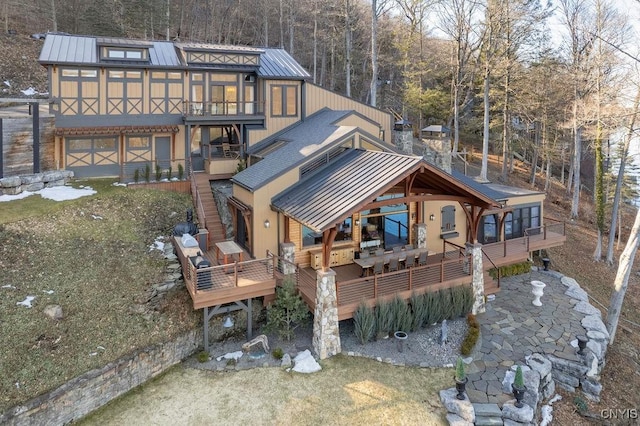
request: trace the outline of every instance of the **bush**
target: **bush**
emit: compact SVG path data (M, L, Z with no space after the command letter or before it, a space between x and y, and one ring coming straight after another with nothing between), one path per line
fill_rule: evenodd
M442 289L437 292L437 296L440 302L440 306L441 308L439 318L437 322L440 322L445 319L451 319L455 318L453 306L453 302L451 298L451 293L450 289Z
M173 167L169 166L166 172L166 176L169 181L172 179L172 168Z
M451 295L453 307L453 311L455 311L455 317L461 317L465 315L470 312L473 306L473 291L471 287L467 286L459 286L457 287L451 288Z
M427 313L425 321L427 325L431 325L436 323L441 320L441 314L442 310L439 298L437 292L431 292L424 295L425 304Z
M291 279L285 279L282 285L276 288L276 299L267 309L267 322L264 329L268 332L277 331L280 337L288 341L295 336L295 329L308 317L309 313L307 306L297 292L294 283Z
M520 389L524 388L524 384L523 373L522 369L520 365L518 365L516 369L515 376L513 384L516 388Z
M455 376L455 380L462 382L465 380L466 376L464 365L463 361L461 357L457 357Z
M273 357L278 360L280 360L283 358L284 354L284 353L283 349L278 347L279 348L275 348L272 352Z
M373 339L376 331L376 318L373 309L363 302L361 302L354 314L354 333L362 345Z
M156 181L160 181L162 176L162 170L159 164L156 164L155 169L155 179Z
M399 295L396 295L392 301L390 305L391 309L391 316L393 320L392 325L391 331L406 331L410 330L413 320L410 309L406 301L402 299Z
M178 165L178 178L179 180L183 180L184 174L184 167L180 162Z
M412 318L411 331L416 331L425 325L427 317L428 317L427 306L425 299L425 294L418 295L414 293L410 296L410 301L412 312Z
M134 171L134 175L133 178L135 183L138 183L140 178L140 173L139 169L137 169Z
M203 363L209 361L209 354L208 352L203 350L197 354L197 360L201 363Z
M143 172L145 181L148 183L150 182L150 177L151 169L150 164L147 163Z
M531 263L526 261L524 262L518 263L510 265L506 265L499 268L501 278L529 273L531 269ZM498 271L495 267L489 270L490 275L493 279L497 279L498 275Z
M471 354L479 338L480 334L480 327L475 315L469 313L467 317L467 321L469 328L467 334L464 339L461 346L461 354L467 356Z
M376 320L376 328L377 338L381 338L388 337L390 332L392 331L393 323L393 319L390 304L383 300L378 300L376 304L375 314Z

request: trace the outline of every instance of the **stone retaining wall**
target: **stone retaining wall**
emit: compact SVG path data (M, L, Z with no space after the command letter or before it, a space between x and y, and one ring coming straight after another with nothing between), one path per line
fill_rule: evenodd
M56 389L39 396L2 414L0 424L7 425L64 424L77 420L119 396L170 368L195 352L202 342L202 333L193 330L173 340L144 349L75 378Z
M49 187L62 186L68 183L74 175L73 171L59 170L54 170L41 173L17 176L6 177L0 179L0 195L16 195L26 191L34 192Z
M203 343L202 329L198 327L170 341L157 344L125 356L100 368L95 369L73 379L56 389L39 396L11 409L0 415L0 425L66 424L79 419L139 385L169 369L194 353ZM137 305L143 311L156 303L173 289L185 290L179 263L175 255L171 244L165 244L164 253L167 260L165 281L151 286L144 305Z

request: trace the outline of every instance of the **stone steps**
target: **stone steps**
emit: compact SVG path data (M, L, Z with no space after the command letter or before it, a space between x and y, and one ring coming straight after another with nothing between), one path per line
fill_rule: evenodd
M499 426L503 425L502 412L498 405L494 403L471 403L474 409L475 415L475 426Z

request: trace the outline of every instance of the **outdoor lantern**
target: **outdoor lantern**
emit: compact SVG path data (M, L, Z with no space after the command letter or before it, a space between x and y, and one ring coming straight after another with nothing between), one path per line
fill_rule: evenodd
M270 226L270 222L267 218L264 222L264 226L265 228L269 228Z
M429 219L430 221L434 221L435 220L435 216L434 214L430 214Z
M225 328L230 328L234 326L234 322L230 315L229 314L229 308L227 308L227 316L226 316L222 325Z

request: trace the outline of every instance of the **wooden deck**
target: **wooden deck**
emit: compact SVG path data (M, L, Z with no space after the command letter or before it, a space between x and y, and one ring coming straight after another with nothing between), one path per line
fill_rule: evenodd
M470 268L464 266L468 263L468 258L457 252L450 252L445 255L439 254L429 256L426 266L416 267L360 278L361 268L355 264L340 266L332 268L336 273L336 287L338 303L338 317L340 321L352 317L359 304L363 301L372 306L380 299L388 300L398 295L406 300L414 293L418 294L461 285L471 285ZM316 271L310 268L305 268L299 270L298 283L300 293L312 312L315 308L316 284Z

